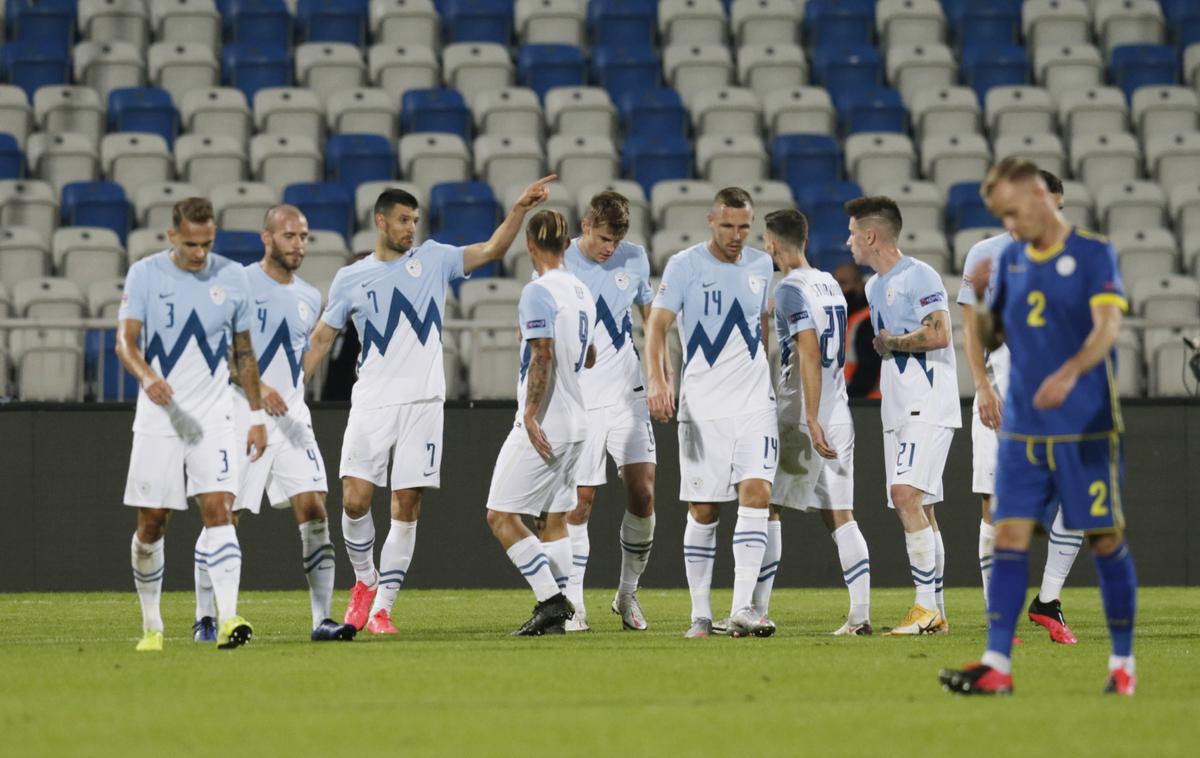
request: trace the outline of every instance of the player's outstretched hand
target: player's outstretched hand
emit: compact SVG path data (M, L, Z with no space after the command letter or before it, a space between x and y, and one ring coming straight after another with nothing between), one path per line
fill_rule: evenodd
M977 303L984 304L987 290L991 279L992 261L987 258L983 258L969 273L972 288L974 291Z
M822 457L831 460L838 458L835 450L829 446L823 429L819 422L815 419L808 419L807 422L814 450Z
M980 420L988 429L998 430L1000 426L1002 413L1002 401L990 385L985 385L977 394Z
M1048 410L1060 407L1072 390L1077 380L1077 374L1067 366L1063 366L1047 377L1042 383L1035 394L1033 402L1035 408L1039 410Z
M166 380L162 377L152 376L142 382L142 386L148 397L157 405L164 406L170 402L173 396L173 390Z
M247 438L247 447L246 451L249 456L251 461L256 461L264 454L267 444L267 433L265 425L250 426Z
M649 410L652 418L660 422L668 422L675 411L675 399L673 390L670 384L651 381L647 398Z
M526 416L524 420L524 425L528 436L533 446L540 456L549 463L553 458L553 449L535 417Z
M892 351L887 346L886 340L892 335L886 330L882 330L873 338L873 346L876 352L883 358L890 358Z
M261 397L264 409L268 415L275 417L285 416L288 411L288 407L278 391L266 384L261 384L260 389Z
M548 184L557 178L556 174L551 174L536 181L526 188L516 203L516 206L524 210L528 210L545 201L549 196Z

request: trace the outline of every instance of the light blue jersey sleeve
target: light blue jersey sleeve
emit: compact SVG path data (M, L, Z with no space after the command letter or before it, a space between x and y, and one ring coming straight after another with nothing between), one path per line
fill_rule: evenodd
M988 290L987 306L991 312L998 313L1003 310L1007 294L1006 279L1005 275L1011 260L1011 251L1019 250L1022 243L1015 242L1005 248L995 260L991 274Z
M930 314L937 311L948 311L947 295L944 284L941 278L932 268L925 266L916 266L913 271L911 284L912 288L912 306L917 320L920 321Z
M962 268L963 273L961 286L956 299L958 304L975 306L977 302L973 286L972 273L975 268L984 257L985 252L981 242L972 246L968 252Z
M638 305L650 305L654 300L655 294L650 285L650 268L648 256L643 248L639 248L641 254L637 256L631 267L636 269L638 277L638 285L634 300Z
M672 256L668 261L656 296L653 301L653 306L665 309L677 314L682 310L688 287L689 273L686 265L679 256Z
M793 337L801 331L817 329L815 323L812 319L808 302L802 290L787 283L783 283L777 290L775 300L775 309L777 317L781 323L786 324L788 337Z
M249 281L245 268L236 264L229 267L231 271L229 277L234 283L233 287L234 291L233 295L234 305L233 328L234 333L248 332L252 329L254 320L251 314L250 302L251 298Z
M148 264L142 265L136 264L129 269L124 282L120 308L118 314L118 320L134 320L145 323L146 319L146 300L147 292Z
M467 278L468 274L465 271L465 249L461 247L448 245L431 240L428 244L432 245L442 262L445 280L448 282L457 279Z
M518 313L522 337L527 340L545 338L553 339L557 305L552 295L546 288L535 283L530 283L523 288L518 306Z
M337 272L330 286L328 302L321 318L325 323L336 330L344 329L349 313L351 304L349 298L348 277L344 275L348 269L344 268Z

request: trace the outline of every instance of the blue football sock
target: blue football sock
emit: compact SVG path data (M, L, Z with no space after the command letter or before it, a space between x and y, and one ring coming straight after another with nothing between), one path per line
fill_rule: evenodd
M989 583L987 603L989 620L987 650L1001 655L1007 658L1011 656L1012 640L1020 613L1023 607L1028 588L1028 552L997 548L994 552L991 578Z
M1114 656L1127 657L1132 655L1134 624L1136 609L1136 599L1137 579L1134 565L1127 543L1122 543L1118 549L1108 556L1093 556L1099 577L1099 583L1112 643L1112 652Z

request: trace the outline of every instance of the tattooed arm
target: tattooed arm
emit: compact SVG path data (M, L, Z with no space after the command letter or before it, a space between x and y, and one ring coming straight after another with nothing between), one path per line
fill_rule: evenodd
M951 344L950 320L948 311L934 311L921 320L922 326L914 331L901 335L893 335L884 330L877 335L874 342L876 351L885 356L893 352L925 352L945 348Z
M263 407L269 415L278 417L286 414L288 410L286 403L277 390L262 382L260 377L260 393ZM237 357L237 340L230 346L228 356L228 364L235 369L230 371L230 379L232 384L240 388L242 387L239 365Z
M554 365L553 340L548 338L538 338L527 341L531 352L530 362L526 376L526 398L523 422L527 433L535 449L545 459L549 460L553 455L552 448L540 426L539 418L542 404L545 400L553 374Z
M249 331L235 333L234 344L235 370L252 412L262 410L261 386L257 360L255 358ZM247 439L247 453L251 455L251 460L258 460L265 451L267 443L267 436L265 424L251 424Z

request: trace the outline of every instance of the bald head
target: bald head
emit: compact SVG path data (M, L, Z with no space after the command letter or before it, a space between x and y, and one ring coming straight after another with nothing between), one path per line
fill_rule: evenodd
M270 233L278 230L286 219L296 219L303 220L307 227L307 221L302 211L294 205L284 203L275 205L268 209L264 217L263 228L266 232Z
M269 269L289 276L299 268L303 259L309 235L307 219L300 209L291 204L279 204L270 208L264 216L264 227L261 236L265 249L264 262Z

